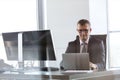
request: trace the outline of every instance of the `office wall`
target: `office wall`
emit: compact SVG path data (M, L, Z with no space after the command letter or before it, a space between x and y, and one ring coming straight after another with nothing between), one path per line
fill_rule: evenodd
M92 29L92 31L93 29L92 34L107 34L107 0L89 0L89 16L91 23Z
M74 40L76 37L77 32L76 31L76 24L78 20L83 18L88 19L89 19L92 25L93 30L92 34L94 34L107 33L107 29L106 6L106 0L96 0L98 1L92 0L47 0L46 5L47 3L46 9L47 7L47 28L51 30L52 31L52 35L55 49L57 59L57 63L54 65L51 66L59 66L59 64L62 59L62 54L66 52L65 51L67 47L68 42Z

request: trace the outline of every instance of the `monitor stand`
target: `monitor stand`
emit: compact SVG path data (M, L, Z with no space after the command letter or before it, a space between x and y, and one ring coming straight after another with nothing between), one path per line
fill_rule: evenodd
M22 71L24 69L24 65L23 54L23 44L22 39L23 41L22 37L22 33L18 33L18 69L20 69Z

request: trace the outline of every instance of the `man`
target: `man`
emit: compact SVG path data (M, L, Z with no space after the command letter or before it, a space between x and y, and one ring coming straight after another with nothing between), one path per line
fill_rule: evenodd
M83 47L82 43L83 45L83 43L87 45L85 45L86 51L88 53L89 53L90 62L89 63L91 69L96 70L104 70L105 68L105 52L104 48L103 41L100 40L90 36L90 34L92 30L90 26L90 22L88 20L84 19L80 20L79 20L77 24L77 28L78 36L77 36L75 41L69 42L66 52L67 53L82 53ZM64 68L64 65L63 67L61 62L61 68Z

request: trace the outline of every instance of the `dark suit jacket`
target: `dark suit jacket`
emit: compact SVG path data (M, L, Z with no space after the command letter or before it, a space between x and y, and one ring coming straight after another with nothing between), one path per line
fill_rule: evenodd
M103 43L104 42L100 40L90 36L90 38L88 44L88 51L87 51L89 54L90 62L91 62L97 65L99 70L104 70L105 68L105 51ZM78 35L75 41L69 42L67 49L65 53L80 53L80 45L79 38ZM63 70L64 67L63 63L61 61L61 67Z

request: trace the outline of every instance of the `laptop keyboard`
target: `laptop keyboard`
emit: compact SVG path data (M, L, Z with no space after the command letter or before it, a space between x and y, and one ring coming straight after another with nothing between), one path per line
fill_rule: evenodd
M68 70L64 71L60 71L63 73L90 73L94 71L92 70Z

